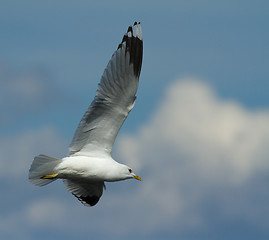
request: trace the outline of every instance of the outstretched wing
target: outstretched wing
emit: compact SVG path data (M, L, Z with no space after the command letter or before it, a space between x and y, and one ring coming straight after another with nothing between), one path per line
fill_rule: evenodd
M131 110L134 106L136 97L135 95L137 91L139 78L142 64L143 45L142 36L142 29L140 24L135 22L132 28L131 25L127 31L117 49L112 56L103 74L97 90L95 98L82 118L76 131L69 149L69 156L80 151L85 155L86 155L94 151L102 152L110 154L116 137L121 126Z
M104 182L82 182L73 180L65 179L63 181L65 185L67 190L69 191L76 197L86 206L93 206L97 204L103 192L103 188L105 188Z

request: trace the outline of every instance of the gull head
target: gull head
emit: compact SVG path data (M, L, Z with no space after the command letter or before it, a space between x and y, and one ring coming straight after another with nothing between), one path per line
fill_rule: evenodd
M120 174L123 179L132 179L132 178L136 179L140 181L142 181L142 180L139 176L135 174L131 168L125 165L121 165L121 169Z

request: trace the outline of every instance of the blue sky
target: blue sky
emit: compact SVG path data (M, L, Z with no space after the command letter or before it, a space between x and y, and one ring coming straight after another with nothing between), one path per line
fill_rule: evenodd
M182 239L187 240L220 239L269 239L269 194L268 189L269 177L269 71L268 64L269 60L268 1L209 1L88 1L84 0L72 1L51 0L45 1L2 1L0 3L0 80L0 184L2 191L0 199L0 237L4 239L74 239L87 238L100 239L109 237L113 239ZM64 185L59 181L43 188L34 187L27 181L29 167L34 156L41 153L57 157L65 156L77 124L93 98L100 78L107 63L128 27L135 21L142 21L144 44L144 57L136 105L123 126L116 141L113 156L119 161L130 165L144 180L140 183L133 181L107 184L107 189L96 207L86 208L64 189Z

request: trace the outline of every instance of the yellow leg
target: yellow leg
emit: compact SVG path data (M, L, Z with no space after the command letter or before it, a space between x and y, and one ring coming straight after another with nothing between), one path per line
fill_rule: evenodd
M46 175L40 178L43 179L51 179L56 178L58 174L49 174L51 175Z

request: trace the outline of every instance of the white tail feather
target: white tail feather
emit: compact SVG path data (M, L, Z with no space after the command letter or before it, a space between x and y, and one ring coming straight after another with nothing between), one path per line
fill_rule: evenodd
M56 167L61 161L61 159L54 158L44 155L39 155L35 157L33 162L29 171L29 180L32 184L40 186L44 186L44 185L48 184L57 179L58 178L45 179L41 177L43 177L47 175L56 174L58 173L54 171Z

